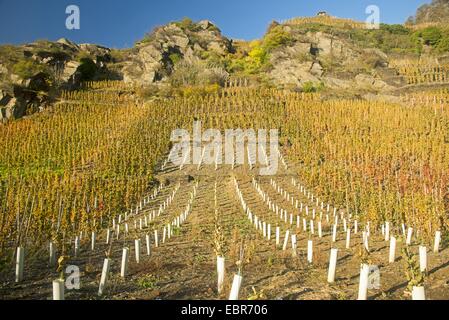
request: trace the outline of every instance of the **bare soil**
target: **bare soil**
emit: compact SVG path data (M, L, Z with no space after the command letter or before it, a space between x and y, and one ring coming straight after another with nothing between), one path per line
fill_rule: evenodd
M183 171L171 166L157 176L161 182L167 179L171 182L145 209L141 216L157 208L169 196L178 181L181 186L172 203L156 222L142 230L134 230L133 218L129 222L131 231L126 240L122 237L113 244L112 264L105 294L101 297L97 295L105 252L105 231L98 235L96 251L91 251L89 235L84 237L80 255L70 259L69 264L79 266L81 273L81 288L77 290L66 290L66 299L104 299L123 300L144 299L179 300L226 299L235 273L241 239L246 237L241 299L247 299L256 291L259 297L272 300L278 299L289 300L353 300L357 299L360 267L359 246L361 242L361 232L352 235L351 249L345 249L346 234L339 228L338 241L332 245L330 225L323 219L323 239L316 234L311 236L296 226L296 218L293 226L280 220L260 198L251 183L253 176L259 181L262 188L278 204L290 213L298 214L299 210L285 200L270 184L271 178L291 194L307 204L307 199L291 184L292 170L281 169L275 177L257 177L257 169L251 170L246 166L237 167L233 170L228 166L221 166L216 172L213 166L203 166L199 172L195 166L187 166ZM14 264L0 274L0 299L30 299L45 300L52 299L52 281L58 276L54 267L49 267L47 247L37 251L26 253L24 281L18 284L14 283ZM397 262L388 264L389 244L378 231L372 233L370 240L371 264L378 266L380 273L380 288L369 291L369 300L411 299L406 292L407 286L404 261L399 254L405 240L398 234ZM427 299L449 299L449 248L443 248L439 254L428 251L428 272L425 285ZM214 235L214 182L218 180L218 201L221 223L227 239L226 268L226 288L222 295L217 294L216 258L213 245ZM145 234L150 234L153 242L154 228L158 228L161 240L161 228L181 213L187 205L195 181L200 183L190 216L173 237L156 249L153 244L151 256L146 255ZM237 178L247 203L252 212L272 224L272 238L269 242L248 220L239 202L233 182L233 177ZM285 252L275 246L274 228L277 224L281 229L281 243L286 230L296 233L298 238L297 256L293 257L291 244ZM327 284L328 261L331 247L339 249L335 284ZM129 273L125 280L120 277L121 254L124 246L130 247L130 258ZM312 265L307 264L307 240L314 240L314 261ZM135 263L134 238L142 239L141 262ZM413 252L418 253L418 243L411 245ZM196 180L189 182L187 178L190 174Z

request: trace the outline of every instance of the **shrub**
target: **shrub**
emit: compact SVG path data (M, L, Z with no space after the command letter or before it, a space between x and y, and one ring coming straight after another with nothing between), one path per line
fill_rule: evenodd
M174 66L175 65L181 60L182 60L182 55L179 53L173 53L169 55L169 58Z
M442 37L442 33L440 29L436 27L428 27L420 32L420 35L426 45L436 46Z
M270 31L265 35L263 42L263 48L268 52L269 52L281 46L290 45L292 44L294 40L290 33L289 33L285 31L284 30L282 26L274 26L276 27L272 27Z
M93 60L89 58L82 58L80 61L81 63L78 69L81 75L81 81L88 81L93 80L95 76L97 71L97 67Z
M136 94L140 97L144 99L147 99L153 97L158 96L159 92L159 88L155 85L151 85L153 84L142 87L138 87L136 90Z
M19 76L23 79L28 79L41 72L47 72L47 70L45 66L38 63L32 60L28 59L23 59L13 65L13 73Z
M116 62L121 62L126 60L127 53L126 50L120 49L112 49L111 51L111 55L112 59Z
M200 96L204 96L218 93L221 87L217 84L212 84L210 85L189 86L186 86L180 89L180 92L182 96L187 97Z
M446 36L440 40L439 44L438 42L437 51L440 53L445 53L449 52L449 35Z
M312 93L322 91L324 88L324 84L323 82L317 83L315 83L311 81L308 81L303 84L302 91L306 93Z
M155 289L158 287L157 283L158 279L155 276L151 275L146 275L136 281L140 287L144 289Z
M259 45L255 45L249 53L248 56L253 60L254 64L258 66L259 67L263 65L266 62L268 54L264 47L263 47Z
M190 18L186 17L184 19L179 22L175 22L175 25L182 29L184 31L189 31L194 32L199 31L200 27L191 20Z
M202 61L186 62L188 61L180 61L177 65L175 70L172 74L170 78L170 82L172 86L176 87L187 86L208 85L213 84L223 85L228 77L228 73L224 69L220 67L209 67L206 62Z
M410 30L403 25L399 24L395 24L391 25L387 24L381 24L380 26L380 30L389 32L389 33L397 35L406 35L410 34Z

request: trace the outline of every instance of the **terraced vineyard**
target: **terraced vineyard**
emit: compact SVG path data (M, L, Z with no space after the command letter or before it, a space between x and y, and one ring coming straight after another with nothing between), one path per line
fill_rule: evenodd
M58 276L58 263L66 282L71 279L66 267L75 266L80 270L80 288L65 291L65 299L229 299L235 273L243 276L238 299L409 299L412 287L424 287L427 299L449 299L448 281L449 263L448 233L449 187L448 106L437 110L420 103L413 108L380 102L344 101L321 101L319 96L232 86L215 95L152 101L142 104L137 102L123 84L112 82L86 85L87 91L65 93L60 104L50 111L0 128L0 164L1 249L0 298L5 299L51 299L54 293L52 283ZM178 127L192 132L194 120L201 120L203 128L226 129L280 129L279 168L274 176L259 175L260 164L247 155L243 164L174 164L169 161L171 132ZM223 289L218 284L217 255L225 258ZM370 265L374 271L365 284L362 265ZM269 147L257 157L268 157ZM337 252L337 259L332 263L331 252Z
M445 64L441 64L437 61L429 60L430 61L408 60L402 60L396 61L392 60L392 67L396 68L399 74L404 77L409 85L430 84L434 84L449 83L449 65Z

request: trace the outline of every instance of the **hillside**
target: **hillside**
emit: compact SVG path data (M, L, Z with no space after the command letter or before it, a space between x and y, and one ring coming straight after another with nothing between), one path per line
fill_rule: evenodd
M418 8L417 12L415 16L409 18L408 23L413 24L421 24L444 23L449 23L449 0L433 0L431 4L426 4Z
M400 25L381 25L380 30L366 30L364 23L325 15L307 18L296 18L281 22L272 22L263 38L250 42L232 40L223 35L217 26L206 20L197 22L187 19L156 28L132 48L123 50L115 50L92 44L76 44L66 39L55 42L41 41L20 46L0 46L0 122L20 118L40 110L58 100L59 90L79 88L82 82L97 80L121 80L140 89L137 93L145 99L189 94L194 90L213 92L236 81L243 81L248 85L271 87L296 91L314 92L319 91L330 95L361 96L376 94L397 94L407 85L431 82L445 83L448 77L447 58L443 55L449 51L449 32L443 28L430 27L417 29ZM438 69L437 77L428 75ZM423 59L432 63L422 64Z
M262 38L251 41L228 39L213 22L184 19L154 28L131 48L116 50L93 44L78 44L66 39L0 47L0 300L145 300L146 311L153 312L159 300L168 319L184 318L189 312L167 306L166 300L185 300L189 307L197 300L449 300L449 65L447 24L383 25L374 30L364 23L319 12L317 16L270 22ZM293 312L302 311L302 303L295 303ZM271 309L265 315L274 319L276 310ZM235 318L253 317L241 311ZM142 7L125 5L135 11ZM225 307L241 305L228 302Z
M448 105L436 112L439 104L426 96L428 102L408 107L397 104L348 100L321 101L318 94L302 94L261 88L229 87L217 94L151 101L141 104L123 95L123 83L117 82L94 82L87 90L63 92L64 101L56 105L49 116L32 117L0 127L0 180L0 206L5 209L3 227L0 234L0 296L4 299L48 299L52 293L51 281L56 278L56 255L67 255L67 264L79 266L83 273L81 290L67 290L65 298L74 300L117 299L226 299L240 260L240 248L244 245L243 277L240 299L325 300L333 299L356 300L361 260L366 258L381 269L380 287L368 291L368 299L409 299L402 248L418 253L419 246L429 246L425 295L430 299L448 299L449 240L447 231L449 202L444 192L428 193L429 188L448 188ZM259 170L267 166L250 151L250 144L243 141L243 162L210 163L210 159L195 163L173 163L169 160L170 136L175 128L190 128L195 120L202 121L204 129L213 125L220 132L232 128L279 128L278 170L274 176L262 176ZM25 266L22 280L15 284L12 258L16 243L26 247ZM225 289L217 293L216 251L226 256ZM339 249L335 280L328 281L329 248ZM99 294L99 285L105 253L112 262L106 287ZM393 260L384 221L388 222L397 247ZM435 230L444 231L440 250L432 251ZM16 213L23 208L19 223L29 227L24 230L16 228ZM128 269L121 264L124 247L128 249ZM362 243L369 247L368 258L361 257ZM410 244L406 245L407 230L413 230ZM273 144L264 149L273 156ZM49 242L57 249L49 254ZM439 96L449 102L448 92ZM199 143L203 151L210 145ZM307 247L312 240L312 252Z

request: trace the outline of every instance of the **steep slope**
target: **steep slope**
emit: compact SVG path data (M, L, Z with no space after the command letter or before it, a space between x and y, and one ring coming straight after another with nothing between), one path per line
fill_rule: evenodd
M97 80L122 80L126 83L150 89L149 96L162 88L169 88L167 96L172 96L172 88L189 90L193 87L210 86L223 86L233 78L245 79L245 83L271 86L290 90L317 91L326 88L333 93L338 92L353 96L368 93L378 93L398 89L408 84L390 62L408 57L416 58L428 47L433 46L436 51L444 51L449 44L442 31L438 33L439 39L434 38L435 32L415 31L402 25L381 25L380 30L367 30L363 23L327 15L323 16L290 19L281 23L273 22L262 39L249 42L230 40L224 36L216 25L206 20L194 22L187 18L179 22L173 22L157 28L131 49L113 50L101 46L89 44L76 44L64 38L56 42L40 41L20 46L0 46L0 122L21 117L35 112L49 104L61 88L77 88L82 81ZM440 0L418 10L417 23L428 19L435 21L432 11L445 12L448 2Z
M426 4L420 7L417 11L416 16L409 18L408 22L412 24L416 24L439 23L449 23L449 0L433 0L431 4Z
M355 87L377 90L391 88L376 73L377 69L388 68L388 57L381 50L365 48L358 46L346 35L325 29L315 31L311 28L306 28L292 24L285 24L277 27L291 39L288 45L280 46L271 51L269 60L272 67L268 73L269 78L278 85L293 88L303 87L307 83L319 84L331 88L340 88L347 89Z
M52 92L58 88L75 88L81 81L97 79L113 78L114 74L108 71L107 64L112 63L113 59L110 49L92 44L76 44L66 39L61 39L56 42L40 41L20 46L0 46L0 123L10 119L16 119L35 112L51 102Z
M195 23L187 18L180 22L176 22L157 28L135 47L132 52L122 71L124 81L137 84L146 85L167 79L179 66L179 62L192 64L212 55L223 57L233 51L232 41L221 35L220 30L213 24L206 20Z

